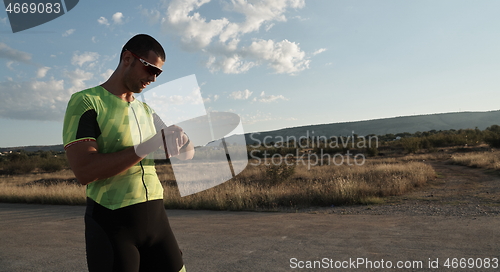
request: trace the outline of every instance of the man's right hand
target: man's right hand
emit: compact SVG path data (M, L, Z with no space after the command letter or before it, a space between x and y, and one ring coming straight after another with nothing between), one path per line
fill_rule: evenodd
M137 145L135 147L136 152L139 157L145 157L149 154L155 151L160 147L166 148L167 159L168 158L179 155L181 149L187 141L187 137L184 133L183 129L175 125L171 125L173 126L166 127L162 129L154 136L145 142Z
M187 137L182 128L175 125L173 125L161 130L162 134L163 143L163 147L166 148L167 157L176 156L180 154L180 150L184 145L187 141Z

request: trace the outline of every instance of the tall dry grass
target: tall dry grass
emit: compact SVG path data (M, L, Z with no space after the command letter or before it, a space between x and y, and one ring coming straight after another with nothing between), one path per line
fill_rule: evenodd
M44 182L42 181L65 180L69 180L74 178L73 173L69 170L64 170L54 173L40 173L17 175L10 175L0 176L0 202L28 203L51 204L80 205L84 205L86 201L85 192L85 187L76 183L64 182Z
M157 165L158 175L165 188L164 203L167 208L198 209L229 210L278 210L284 208L299 208L313 206L324 206L371 203L384 196L405 194L414 188L420 186L435 176L434 170L424 163L411 161L394 161L372 160L361 166L334 165L312 166L309 171L305 165L297 164L289 177L276 182L272 167L263 165L255 166L249 164L245 170L235 178L217 186L201 192L184 197L180 197L171 166L167 165ZM74 183L67 183L45 184L36 181L40 181L52 179L67 180L75 177L69 169L49 174L31 174L15 176L0 176L0 202L12 202L83 205L85 201L85 187Z
M477 152L462 154L456 154L451 157L451 163L461 165L489 169L500 169L500 154L499 150L494 152Z
M362 166L331 166L326 165L314 167L309 170L304 166L298 165L294 175L280 183L272 185L272 181L268 179L268 168L261 166L250 166L234 179L202 192L181 198L175 186L170 182L165 183L165 191L164 200L166 207L173 208L230 210L261 210L277 209L282 207L297 208L312 206L322 206L370 203L377 200L381 197L392 195L400 195L408 192L414 188L422 185L436 175L432 167L420 162L408 162L400 164L380 163L368 163ZM161 179L173 181L173 174L168 167L158 169Z

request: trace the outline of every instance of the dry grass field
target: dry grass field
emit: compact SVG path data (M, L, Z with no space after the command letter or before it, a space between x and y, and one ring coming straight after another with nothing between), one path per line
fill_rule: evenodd
M222 184L199 193L180 198L171 165L157 165L157 172L165 188L165 204L167 208L230 210L274 210L315 206L379 203L382 197L403 194L424 184L436 176L432 167L422 162L421 158L404 157L399 159L387 158L367 159L364 165L327 165L308 167L301 164L294 164L293 166L268 164L254 165L250 162L246 169L236 177ZM81 205L85 203L85 188L74 181L74 176L70 170L67 169L52 173L44 173L40 171L21 175L0 175L0 202L6 202Z
M500 168L500 151L491 151L479 152L456 152L450 151L369 158L361 165L353 165L318 164L313 166L292 160L289 164L275 164L268 160L260 160L258 165L255 160L250 160L246 169L234 178L217 186L189 196L180 197L172 167L168 164L157 165L157 172L165 190L164 200L166 208L226 210L292 210L315 206L327 207L343 205L384 203L386 197L404 195L416 190L436 178L436 172L432 165L433 160L472 167L496 170ZM29 174L0 175L0 202L36 203L51 204L85 205L85 187L77 183L71 170L67 169L49 173L37 168ZM217 171L217 169L208 167L205 171Z
M472 152L474 153L460 154L456 154L451 157L451 163L455 164L473 167L489 169L493 169L495 170L500 169L500 152Z
M333 138L321 142L310 139L301 139L298 148L295 141L289 141L279 146L261 146L248 149L250 159L246 168L234 178L219 185L192 195L180 197L179 187L185 195L185 188L207 188L226 179L220 177L227 174L210 164L194 164L190 167L199 175L194 177L190 171L177 171L178 185L170 164L157 164L157 172L165 190L165 206L169 208L227 210L264 210L297 209L314 206L328 207L342 205L383 203L388 201L388 197L406 195L430 184L441 175L435 166L452 164L485 169L495 172L500 168L500 151L495 151L500 145L500 126L494 125L484 130L474 129L421 132L379 136L374 147L359 138L342 147L332 146ZM64 158L64 154L47 151L30 152L14 152L0 158L0 202L14 202L81 205L85 203L85 188L77 183ZM201 153L208 161L211 154ZM209 178L202 179L205 172Z
M404 194L416 187L423 185L426 181L435 177L432 167L420 162L389 163L373 160L362 166L340 166L326 165L314 167L308 170L305 166L298 165L293 173L289 174L289 177L280 181L270 180L274 176L273 172L285 172L278 166L250 166L234 179L215 187L196 194L181 198L173 185L166 185L165 196L166 207L177 208L239 210L278 210L282 208L301 208L311 206L322 206L377 203L381 201L381 197ZM159 168L160 176L169 175L168 171Z
M70 169L67 169L53 173L35 173L19 175L4 175L0 176L0 202L30 203L51 204L84 205L86 200L85 193L85 187L73 181L75 177Z

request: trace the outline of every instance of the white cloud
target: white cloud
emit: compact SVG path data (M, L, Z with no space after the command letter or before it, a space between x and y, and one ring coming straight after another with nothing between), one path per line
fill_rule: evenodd
M154 92L153 91L152 96L154 100L154 102L148 102L148 104L155 105L198 105L203 104L204 99L202 97L200 91L199 93L199 89L196 89L187 95L172 95L168 96L164 95L159 95L158 93Z
M186 103L192 105L198 105L203 104L203 100L200 92L199 89L195 89L197 90L193 90L185 99Z
M0 22L6 25L7 25L7 17L3 17L5 18L0 18Z
M276 116L276 114L266 113L259 111L249 114L240 115L243 124L245 125L249 125L263 122L274 121L296 121L299 119L292 117L288 117Z
M62 121L67 104L72 93L88 88L86 82L93 79L94 75L90 72L85 71L79 68L73 71L67 71L61 74L63 79L54 79L53 77L43 80L42 79L47 78L47 74L51 67L39 67L36 71L36 78L28 81L21 81L7 78L5 82L0 82L0 97L3 97L0 101L0 118L4 118L24 120L47 120Z
M14 68L11 66L16 62L14 61L9 61L6 63L6 67L10 70L14 71Z
M310 60L305 58L305 52L302 51L297 43L286 40L276 43L271 40L260 40L252 42L250 46L242 51L255 58L267 61L269 66L273 68L278 73L288 73L292 74L303 70L309 67Z
M267 103L273 102L277 100L289 100L282 95L268 95L266 96L264 91L262 91L259 97L260 98L254 98L253 101Z
M270 24L268 24L265 28L266 32L269 32L271 28L276 24L272 23Z
M91 40L93 43L97 43L97 37L95 36L94 35L91 39Z
M310 62L303 51L299 48L298 44L287 40L276 42L272 40L255 40L248 46L240 46L241 37L249 33L256 32L263 26L267 32L274 26L275 22L283 22L287 20L285 14L289 8L299 9L305 6L304 0L269 0L257 1L233 0L225 3L225 10L243 15L245 20L238 22L232 22L225 17L209 20L205 18L197 11L201 6L210 2L212 0L174 0L169 3L166 13L166 17L162 19L162 29L175 35L179 36L185 50L201 50L208 55L207 68L212 72L220 71L231 74L243 73L254 67L267 63L269 67L273 69L278 73L287 73L292 74L308 68ZM142 15L147 16L154 13L142 9ZM266 53L262 50L271 50ZM261 51L260 46L264 46Z
M117 13L113 14L112 19L115 25L116 24L122 24L123 22L124 17L122 13L120 12L115 12Z
M70 79L68 80L70 81L72 86L67 90L71 93L72 93L83 90L87 88L85 81L93 79L93 74L77 68L76 70L68 72L65 73L65 76Z
M93 65L93 63L99 56L99 54L95 52L85 52L81 54L75 53L74 54L72 58L71 63L74 65L79 65L81 68L85 63L90 62L90 65Z
M139 9L140 11L143 16L148 19L148 23L151 25L154 25L160 23L161 18L160 13L160 11L156 9L150 10L143 8L141 4L139 7Z
M117 12L112 15L110 20L109 21L106 17L102 16L98 19L97 20L98 23L105 26L112 28L115 25L119 25L124 23L125 18L122 12Z
M209 45L214 37L218 36L229 22L226 18L211 20L207 22L198 12L193 12L195 10L204 4L210 2L210 0L175 0L170 3L167 12L167 18L162 25L163 29L181 36L181 41L187 50L195 50L203 48Z
M249 98L252 94L254 92L252 92L247 89L243 91L235 91L230 94L229 97L236 100L245 100Z
M241 35L258 31L264 23L270 24L274 21L278 21L285 22L287 19L284 13L286 12L288 8L301 8L305 6L305 2L302 0L270 0L258 1L232 0L232 6L228 7L229 10L245 15L245 21L238 23L230 23L221 35L220 40L224 42L232 38L236 38Z
M309 68L310 60L306 58L305 52L300 49L299 44L285 40L276 43L272 40L255 40L247 47L243 47L239 49L230 56L221 56L217 57L214 55L210 56L206 64L212 73L221 70L225 73L232 74L236 74L245 72L255 66L266 63L277 73L281 74L285 73L294 74Z
M312 53L314 56L321 53L325 52L327 49L326 48L323 48L319 49Z
M37 78L42 78L46 76L46 74L50 68L51 67L42 67L38 69L37 72Z
M221 69L224 73L231 74L237 74L242 73L247 71L254 66L255 66L255 62L248 61L244 61L237 53L232 56L228 57L224 56L217 58L213 55L209 57L209 59L206 64L207 68L209 68L211 72L215 72Z
M5 118L23 120L53 120L62 121L66 105L70 95L64 88L64 81L51 79L47 81L39 81L37 80L24 82L12 81L2 82L0 85L0 95L2 98L0 101L0 117Z
M115 70L109 69L108 69L103 73L102 72L101 76L105 82L110 76L111 76L114 71Z
M14 49L10 47L4 43L0 42L0 58L8 59L9 60L18 62L22 62L28 64L33 64L31 61L31 54L21 51Z
M203 102L205 103L209 103L214 102L218 100L220 96L216 94L214 95L208 95L208 96L203 98Z
M296 19L300 21L306 21L310 19L311 18L303 18L299 15L297 16L292 17L292 19Z
M100 17L97 21L99 22L97 23L108 26L110 25L108 21L105 17Z
M61 35L64 37L66 37L74 33L76 29L70 29L66 31Z

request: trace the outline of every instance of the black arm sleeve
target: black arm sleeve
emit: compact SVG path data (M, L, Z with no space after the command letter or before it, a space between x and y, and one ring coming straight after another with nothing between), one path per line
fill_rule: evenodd
M86 111L80 118L76 135L76 139L91 137L95 139L96 139L101 135L101 131L99 125L97 121L97 115L96 110L93 109Z

